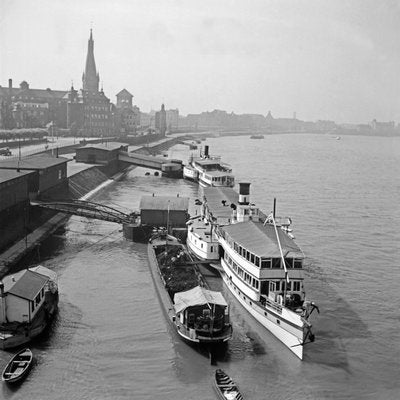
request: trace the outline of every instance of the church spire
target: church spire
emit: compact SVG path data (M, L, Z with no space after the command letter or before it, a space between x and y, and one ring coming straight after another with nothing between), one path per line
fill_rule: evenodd
M94 92L98 92L99 86L99 76L97 72L96 73L96 68L94 56L94 44L92 32L92 29L90 29L90 37L88 43L88 50L87 54L85 70L82 77L83 81L83 90Z

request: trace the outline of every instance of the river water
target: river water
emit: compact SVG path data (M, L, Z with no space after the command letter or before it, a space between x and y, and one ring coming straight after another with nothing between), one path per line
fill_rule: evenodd
M217 277L210 277L213 286L222 290L230 303L234 334L226 352L218 357L217 364L235 379L247 399L398 399L400 391L400 267L399 199L400 189L400 138L345 136L339 141L329 135L266 135L264 140L251 140L247 137L226 137L207 139L211 154L220 154L232 167L237 181L251 182L251 199L265 212L272 211L273 199L277 198L277 215L288 215L292 217L296 241L306 254L307 295L318 304L321 312L315 319L314 330L316 341L305 348L305 359L301 361L254 321L228 293ZM40 253L41 263L59 273L60 311L48 334L31 345L37 361L23 385L15 389L2 385L0 397L8 399L216 399L211 380L216 367L206 357L179 340L168 324L157 297L147 263L146 245L123 240L121 227L115 224L72 217L66 226L43 244ZM93 200L126 210L137 210L142 194L190 196L190 211L198 194L198 187L190 182L145 175L146 169L136 168L95 195ZM180 145L169 150L169 156L186 160L189 153L187 146ZM10 353L0 352L0 368L5 365Z

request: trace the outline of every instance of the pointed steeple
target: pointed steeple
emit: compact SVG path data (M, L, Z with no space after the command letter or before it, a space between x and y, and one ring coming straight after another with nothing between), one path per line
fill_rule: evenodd
M92 29L90 29L90 37L88 43L88 50L87 54L85 70L82 77L83 83L83 90L94 92L98 92L99 88L99 76L96 70L94 55L94 44L92 32Z

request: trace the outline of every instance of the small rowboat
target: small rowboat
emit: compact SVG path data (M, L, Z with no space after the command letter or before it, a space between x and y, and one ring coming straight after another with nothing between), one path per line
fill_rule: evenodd
M25 377L28 372L32 362L33 356L31 350L27 348L25 348L14 355L7 365L3 371L2 376L2 381L9 383L14 383L19 381Z
M244 398L240 392L238 387L232 379L221 369L217 369L215 373L215 387L218 395L220 399L225 400L243 400Z

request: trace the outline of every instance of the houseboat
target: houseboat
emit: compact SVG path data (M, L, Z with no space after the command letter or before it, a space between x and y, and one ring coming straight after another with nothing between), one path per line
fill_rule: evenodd
M198 259L210 263L219 269L224 282L229 290L245 309L260 323L283 343L297 356L302 360L304 344L315 341L310 318L314 310L318 310L315 304L307 299L305 294L303 264L304 254L295 242L290 228L291 218L276 218L274 212L267 216L260 211L255 205L250 203L249 183L241 183L239 193L223 191L216 188L207 188L204 192L204 197L201 207L201 216L188 226L188 234L187 243L190 250Z
M51 270L43 266L36 267L22 270L18 272L5 276L0 283L0 349L6 349L13 348L29 342L43 332L58 308L58 294L57 275Z
M234 176L232 173L232 169L228 164L221 162L221 156L211 156L209 153L209 147L207 144L204 148L204 153L199 156L200 157L191 156L188 165L184 166L183 171L183 176L184 178L198 182L203 187L234 187Z
M148 246L148 256L150 269L160 301L167 315L168 319L180 337L190 344L211 345L228 341L232 335L228 304L221 293L209 290L195 263L183 244L175 237L167 234L166 231L158 231L150 240Z

